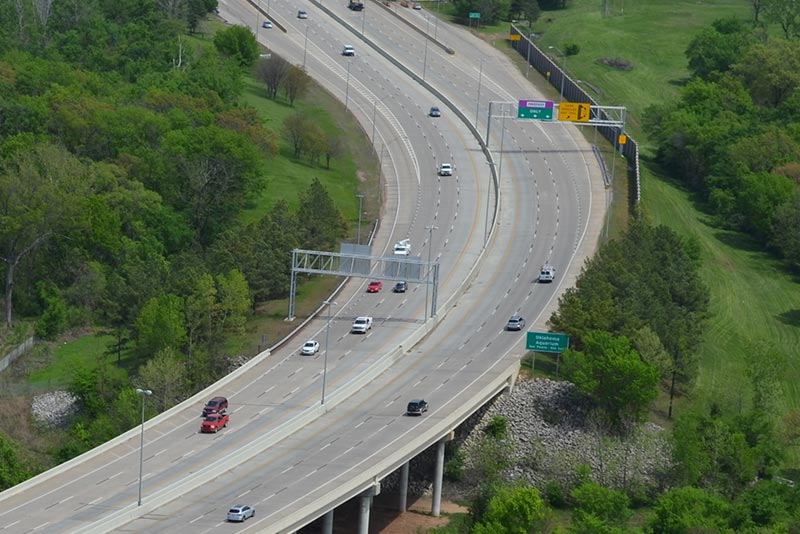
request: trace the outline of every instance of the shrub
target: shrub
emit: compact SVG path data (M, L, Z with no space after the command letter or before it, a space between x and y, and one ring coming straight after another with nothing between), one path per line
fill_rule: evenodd
M496 415L492 419L489 423L485 428L484 431L486 434L498 439L504 439L507 435L507 427L508 419L502 416Z

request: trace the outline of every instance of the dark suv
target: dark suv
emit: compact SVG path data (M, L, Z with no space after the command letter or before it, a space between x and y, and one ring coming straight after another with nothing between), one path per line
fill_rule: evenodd
M227 410L228 406L228 400L224 397L219 396L211 399L206 405L203 409L202 415L206 416L210 414L223 413Z
M406 414L411 415L421 415L428 410L428 404L425 400L421 399L416 399L408 402Z

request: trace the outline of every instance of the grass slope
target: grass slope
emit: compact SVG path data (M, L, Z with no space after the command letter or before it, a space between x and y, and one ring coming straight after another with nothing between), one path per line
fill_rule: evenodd
M678 184L657 175L658 169L642 160L643 207L645 216L653 222L670 226L681 235L698 240L703 260L701 275L711 290L711 316L703 343L697 349L701 362L693 392L677 409L716 401L735 409L747 404L747 347L756 346L786 358L778 407L781 413L800 408L800 295L796 281L779 261L763 251L760 244L744 236L715 227L701 204ZM567 70L572 77L586 81L599 89L598 101L606 105L625 105L629 111L628 130L638 139L646 159L649 147L640 122L643 110L649 105L676 97L681 85L689 77L684 52L693 35L716 19L733 16L749 20L752 16L750 2L729 0L682 1L640 0L633 2L610 0L611 14L602 16L603 1L576 0L564 11L545 12L531 30L540 35L537 44L545 50L549 46L563 47L574 43L580 47L580 54L567 58ZM631 71L615 70L599 64L599 58L621 58L634 63ZM793 468L800 466L800 456L794 454L786 467Z

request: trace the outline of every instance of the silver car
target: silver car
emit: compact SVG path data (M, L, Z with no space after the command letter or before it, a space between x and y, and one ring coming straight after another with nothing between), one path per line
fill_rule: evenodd
M255 509L247 505L234 505L229 511L227 516L227 520L231 522L242 522L249 518L254 516Z

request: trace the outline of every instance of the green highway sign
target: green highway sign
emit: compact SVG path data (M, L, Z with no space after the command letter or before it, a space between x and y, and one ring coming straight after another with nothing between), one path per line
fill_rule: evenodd
M539 352L558 353L562 352L569 346L569 336L558 333L534 332L527 332L526 349Z
M554 103L551 101L529 100L519 100L518 105L518 119L526 119L549 120L553 120Z
M470 12L469 14L469 18L472 19L479 19L480 17L480 13L478 12Z

